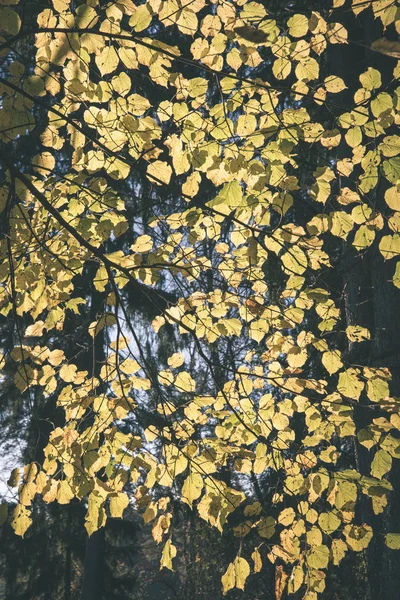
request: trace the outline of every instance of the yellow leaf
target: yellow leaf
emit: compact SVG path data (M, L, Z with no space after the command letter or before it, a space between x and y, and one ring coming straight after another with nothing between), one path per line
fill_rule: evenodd
M11 524L16 534L23 537L25 533L30 526L32 522L30 515L30 511L26 507L19 503L15 508L13 512L13 518Z
M367 225L363 224L357 231L352 245L358 250L362 250L370 246L373 242L376 236L375 230Z
M48 176L50 172L54 169L55 165L55 159L53 155L49 152L43 152L40 154L35 156L32 160L32 164L35 170L39 173L45 176Z
M345 139L347 143L350 147L355 148L361 144L362 140L362 132L361 127L357 126L351 128L347 131L345 135Z
M115 71L119 63L119 58L117 53L113 46L107 45L101 51L95 58L96 64L100 72L103 76L111 73Z
M136 8L134 12L129 21L129 25L135 29L135 31L139 32L144 30L149 26L152 20L152 15L149 8L148 4L142 4Z
M133 359L128 358L123 361L120 365L120 370L125 374L130 375L134 374L140 370L141 368L140 364L135 360Z
M292 347L294 348L290 349L287 355L287 359L289 366L293 368L297 368L302 367L307 360L308 357L307 350L296 347Z
M177 552L176 547L172 543L171 537L165 544L162 553L160 564L160 569L165 568L172 570L173 569L172 564L172 559L176 556Z
M351 342L362 342L370 339L370 333L367 328L360 326L356 325L354 326L348 326L346 329L346 334L348 338Z
M237 121L236 126L236 131L237 135L242 136L246 136L250 135L254 133L257 127L257 121L255 115L240 115Z
M126 493L122 492L118 492L116 496L111 496L110 501L110 511L111 517L116 518L122 518L124 510L129 504L129 499Z
M396 263L396 267L395 272L393 278L393 283L396 287L400 288L400 261Z
M191 507L194 501L200 497L204 484L202 476L198 473L191 473L185 480L183 484L182 491L182 500L186 503Z
M354 551L358 552L364 550L368 546L373 534L371 526L364 524L360 526L354 525L346 525L343 531L345 538L346 542L350 548Z
M96 531L105 525L107 519L104 507L104 499L98 495L94 491L89 495L88 504L88 511L85 520L85 527L88 534L90 536Z
M282 255L281 259L284 267L290 273L294 273L300 275L306 271L308 263L307 258L304 252L297 246L293 246L289 251Z
M190 375L190 374L185 371L181 371L177 376L175 382L175 386L182 391L193 392L194 392L196 388L196 384L194 380Z
M254 563L254 570L253 568L254 573L259 573L262 569L262 562L261 555L258 549L255 549L252 554L251 557Z
M243 590L246 580L250 573L250 568L249 564L245 559L240 557L236 557L236 559L229 565L227 570L221 579L223 590L223 596L231 589L236 588Z
M287 21L289 29L289 34L294 37L297 38L303 37L307 34L309 26L308 22L308 18L304 15L300 14L296 14Z
M226 205L230 209L234 209L242 206L243 202L243 196L241 187L239 181L233 181L223 186L222 190L220 191L215 199L206 204L212 208L217 207L219 211L219 205Z
M299 62L295 70L296 76L298 80L307 82L318 78L319 74L319 65L317 61L313 58L307 58Z
M177 352L170 356L167 361L169 366L173 368L176 368L182 366L184 362L184 357L182 353Z
M72 382L76 379L77 375L77 369L76 365L72 364L68 364L62 366L59 373L60 377L66 382Z
M277 565L275 569L275 596L276 600L281 600L283 593L287 583L288 575L284 570L283 565Z
M336 373L343 365L343 363L341 359L341 355L340 351L336 350L327 351L322 354L322 363L328 372L332 374Z
M153 247L153 242L152 238L148 235L141 235L143 236L139 236L136 240L135 243L130 246L131 250L136 253L142 253L150 251Z
M272 418L271 421L273 426L276 430L281 431L285 429L289 426L289 419L285 414L277 412Z
M337 566L341 561L344 557L348 549L347 544L342 540L338 539L334 539L332 542L331 550L333 559L333 564Z
M399 136L386 136L380 144L379 143L379 148L383 155L387 157L392 157L397 156L400 152L400 140Z
M393 106L393 100L389 93L384 92L377 95L378 96L371 101L371 110L374 116L378 117L385 112L392 110Z
M160 181L166 184L169 184L171 177L172 173L172 169L167 163L162 161L156 160L149 165L147 169L147 173L150 177L150 179L157 178L154 180L156 184L161 185Z
M342 91L347 88L342 78L339 77L334 75L329 75L331 76L326 77L324 81L324 85L326 90L331 93L338 93Z
M208 85L208 81L203 78L198 77L192 79L189 81L188 90L189 95L194 98L205 95L207 93Z
M385 535L385 542L388 547L395 550L400 550L400 533L390 533Z
M67 504L74 498L74 494L69 484L66 480L63 480L58 483L57 498L57 500L59 504Z
M386 203L392 210L396 211L400 211L400 190L398 186L394 186L390 188L385 192L385 199Z
M25 331L25 336L29 337L39 337L43 334L43 330L45 327L45 325L43 321L40 320L38 321L32 325L28 326L26 330Z
M86 5L80 5L76 10L76 27L81 29L90 28L94 27L98 20L97 14L94 8L90 6Z
M295 594L300 588L303 583L304 579L304 573L302 565L296 565L293 569L289 578L288 585L288 594Z
M282 57L275 60L272 67L272 71L276 79L281 80L286 79L290 75L292 67L292 62L286 58Z
M278 523L287 527L292 524L294 520L296 515L294 509L292 508L287 508L282 511L278 517Z
M235 27L234 30L239 36L248 41L258 44L265 43L268 39L268 35L261 30L255 27L245 25L240 27Z
M378 88L382 85L381 76L380 72L375 69L371 67L368 67L367 71L360 75L360 82L364 89L371 91L374 89Z

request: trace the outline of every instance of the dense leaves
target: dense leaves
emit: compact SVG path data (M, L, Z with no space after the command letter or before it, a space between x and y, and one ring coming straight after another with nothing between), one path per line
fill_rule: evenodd
M392 486L388 476L400 452L399 399L391 393L391 369L351 359L354 345L371 344L371 333L364 323L354 322L331 281L339 253L376 251L380 261L391 261L394 286L400 287L398 259L400 252L398 43L380 39L399 32L398 9L392 1L336 0L321 12L308 7L282 17L256 2L148 0L144 3L53 0L32 26L22 20L24 11L12 0L0 2L0 109L1 173L0 208L5 229L0 245L0 313L12 330L12 347L5 349L1 364L20 396L38 394L55 402L62 416L48 434L42 456L11 477L9 484L19 489L10 524L21 537L32 523L31 508L38 494L47 503L69 504L75 499L87 503L86 530L91 535L134 503L162 548L161 566L172 570L177 553L173 524L174 506L182 501L219 532L232 529L237 539L237 554L222 576L223 593L244 587L250 574L259 572L267 560L276 565L276 598L302 590L304 599L315 600L325 589L326 569L341 562L347 553L365 551L374 535L372 524L360 517L359 505L367 498L376 516L386 509ZM349 45L348 10L354 19L368 10L382 31L372 47L385 63L381 71L371 66L349 77L336 65L337 47ZM129 307L129 290L147 300L153 323L140 326ZM23 161L17 148L40 136L38 154ZM25 38L35 40L33 64L21 55ZM275 483L268 499L259 492L262 478ZM387 547L398 550L398 532L386 533ZM358 450L369 450L365 473L358 463ZM141 193L147 216L131 209ZM168 337L169 346L160 360L155 358ZM363 409L362 424L355 416Z

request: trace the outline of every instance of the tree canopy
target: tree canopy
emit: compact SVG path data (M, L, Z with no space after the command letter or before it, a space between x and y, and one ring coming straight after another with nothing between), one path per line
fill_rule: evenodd
M85 526L89 535L104 527L107 519L122 519L129 504L151 525L154 540L162 545L161 568L173 569L179 548L174 537L174 506L184 504L218 532L233 531L236 557L227 564L221 581L223 594L244 585L269 562L276 566L276 600L286 593L315 600L324 592L326 572L352 552L363 553L376 537L390 549L400 550L400 529L392 530L391 499L400 487L396 461L400 456L400 392L394 319L400 285L400 87L399 1L355 0L267 2L241 0L49 1L0 0L0 271L1 385L10 401L1 403L9 430L30 429L31 452L22 471L16 466L8 480L18 499L7 518L8 502L1 506L1 517L22 538L31 525L34 502L66 504L78 501L87 507ZM379 313L387 324L384 328L370 316Z

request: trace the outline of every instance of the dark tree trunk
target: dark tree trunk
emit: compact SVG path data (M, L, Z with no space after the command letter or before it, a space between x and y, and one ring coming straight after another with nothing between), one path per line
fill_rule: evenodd
M101 600L103 597L103 577L104 553L105 529L103 528L93 533L87 540L86 551L84 566L84 575L81 596L81 600Z
M82 589L81 596L81 600L100 600L103 598L104 586L104 579L103 579L105 551L105 528L103 527L87 538ZM93 345L85 354L84 359L87 364L83 367L90 372L94 377L98 376L105 359L105 345L104 332L102 331L93 339ZM92 289L91 292L90 321L93 322L104 312L105 294Z
M72 557L71 548L70 531L72 523L71 512L71 507L67 506L66 530L65 539L65 543L66 547L65 552L65 564L64 587L64 600L71 600L71 577Z

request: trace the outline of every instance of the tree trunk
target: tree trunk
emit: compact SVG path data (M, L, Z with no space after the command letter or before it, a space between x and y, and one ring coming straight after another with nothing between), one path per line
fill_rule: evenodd
M87 540L84 567L83 582L81 596L81 600L100 600L103 598L104 586L104 580L103 575L104 571L105 545L105 528L104 527L93 533ZM93 345L85 354L84 359L86 362L85 369L95 377L99 375L103 363L105 359L105 345L104 334L102 330L93 340ZM90 312L90 322L95 321L104 310L105 294L92 289Z
M103 597L103 575L105 529L102 528L94 533L87 539L86 552L84 566L84 574L81 595L81 600L101 600Z
M71 600L71 568L72 564L70 532L72 523L71 511L71 507L67 505L66 509L67 515L66 522L65 543L66 547L65 552L65 562L64 585L64 600Z

